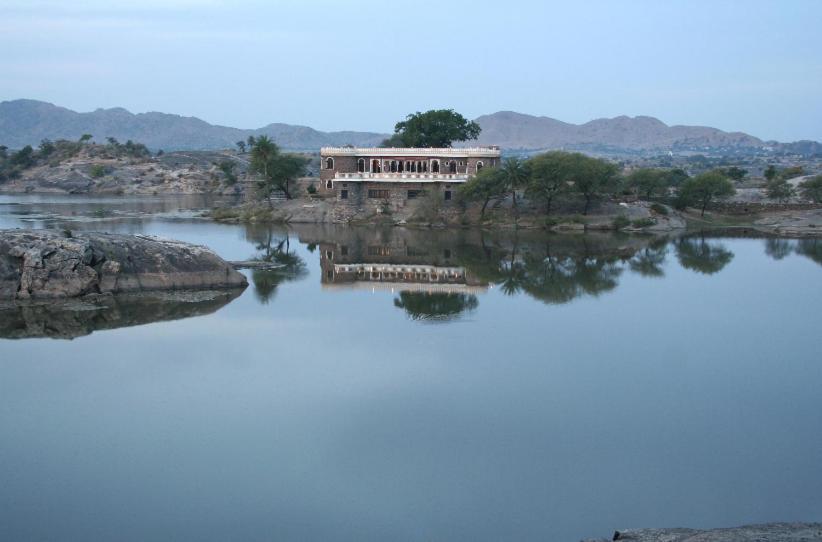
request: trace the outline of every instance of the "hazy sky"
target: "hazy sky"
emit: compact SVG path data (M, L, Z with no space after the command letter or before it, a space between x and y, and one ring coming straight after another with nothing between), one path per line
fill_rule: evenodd
M0 99L36 98L81 111L120 105L134 112L159 111L197 116L214 123L252 129L274 121L302 124L325 130L348 129L390 131L395 122L411 111L451 107L470 117L501 110L513 110L577 123L622 114L655 116L669 124L699 124L747 132L767 140L822 139L822 0L670 1L656 0L590 1L440 1L302 0L243 1L146 0L116 1L0 0Z

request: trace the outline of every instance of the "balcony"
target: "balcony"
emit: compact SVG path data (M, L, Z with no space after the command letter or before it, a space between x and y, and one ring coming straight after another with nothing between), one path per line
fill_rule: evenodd
M348 173L336 172L334 180L350 182L376 182L439 183L443 182L452 183L465 183L471 175L463 173L452 174L450 173L412 173L408 172L396 173L380 173L362 172Z

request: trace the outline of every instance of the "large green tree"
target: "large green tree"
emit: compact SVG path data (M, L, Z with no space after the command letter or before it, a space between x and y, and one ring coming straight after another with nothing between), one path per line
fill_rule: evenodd
M795 194L795 189L787 180L780 177L778 177L767 182L766 187L766 193L769 198L778 200L783 202L786 201Z
M270 206L273 193L281 190L289 200L291 196L289 188L290 182L304 175L307 161L304 157L298 155L281 153L277 145L264 135L256 139L251 151L251 171L260 175L260 179L257 184L258 194L267 200Z
M661 196L665 195L669 186L669 172L664 170L653 168L640 168L632 172L628 175L626 180L628 187L636 191L639 196L647 200L651 199L656 196Z
M569 168L571 172L569 179L572 183L573 191L584 197L585 203L583 214L587 214L593 199L607 193L612 193L616 188L618 184L617 169L616 165L601 159L590 157L580 153L569 153L569 159L570 163Z
M512 157L505 160L500 167L500 171L501 177L508 191L510 191L512 196L512 208L514 212L515 219L518 217L517 190L524 187L529 175L525 161L516 157Z
M528 161L529 178L526 188L526 195L531 201L544 203L546 215L551 212L552 203L557 196L569 190L569 184L571 177L569 167L571 163L569 154L561 151L552 151L535 156Z
M704 173L689 179L681 186L679 197L681 206L697 206L701 208L701 216L704 216L706 208L711 202L717 199L727 198L735 193L733 185L727 177L720 171L715 170Z
M482 168L477 174L472 177L459 188L459 194L464 200L471 201L481 201L482 203L480 219L484 219L484 214L491 199L503 195L507 190L506 180L502 171L498 168L489 168Z
M382 145L393 147L450 147L454 141L465 141L477 138L481 130L480 126L476 122L468 120L460 114L451 109L442 109L416 113L408 115L405 120L396 123L394 133L391 138L385 140Z

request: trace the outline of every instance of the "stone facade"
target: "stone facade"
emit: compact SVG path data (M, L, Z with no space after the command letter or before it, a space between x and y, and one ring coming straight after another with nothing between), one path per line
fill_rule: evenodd
M458 149L446 148L360 148L346 147L330 148L321 149L319 192L324 193L333 193L338 201L354 198L359 203L362 198L368 198L368 190L388 190L390 194L386 199L398 204L400 199L414 199L418 190L434 191L433 185L442 193L445 202L445 193L467 180L481 168L498 166L500 161L500 150L496 147L479 147ZM356 190L354 185L362 185ZM445 189L443 185L453 185Z

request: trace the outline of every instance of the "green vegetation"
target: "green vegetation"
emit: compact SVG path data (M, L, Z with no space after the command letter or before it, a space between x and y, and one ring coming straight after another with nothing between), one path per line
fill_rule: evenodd
M733 166L728 168L724 168L722 171L726 177L736 182L742 181L749 171L740 168L736 166Z
M650 207L651 211L652 211L658 214L667 216L669 213L669 211L667 207L659 203L652 203Z
M570 179L571 155L564 152L555 151L537 155L528 161L528 170L530 177L525 190L527 197L533 201L542 203L545 207L546 214L550 214L552 203L557 197L569 191L570 185Z
M430 110L424 113L418 112L408 115L405 120L396 123L393 135L381 144L386 147L450 147L454 141L465 141L477 138L481 130L477 122L469 121L460 114L450 109Z
M106 173L106 167L101 164L95 164L90 167L89 171L89 175L93 178L99 178L103 177Z
M289 188L290 182L305 174L307 160L303 157L295 154L281 153L278 146L266 136L261 136L256 139L251 151L251 164L250 171L261 176L257 186L259 196L267 200L270 207L273 194L278 191L282 191L287 199L291 199Z
M237 141L235 145L236 145L240 153L243 154L246 152L246 142L242 140L238 140L240 141Z
M766 192L768 198L775 199L783 202L786 201L795 195L795 190L791 184L785 179L780 176L768 181L765 188Z
M799 184L799 191L803 198L813 201L815 203L822 203L822 175L817 175L804 181Z
M772 181L777 175L777 171L774 165L770 164L767 167L764 172L764 177L765 177L767 181Z
M459 187L459 194L461 198L467 201L482 201L481 214L481 220L484 220L485 211L491 199L501 196L506 190L505 179L500 169L496 168L484 168L471 178L465 183Z
M689 206L699 206L701 209L701 216L703 216L707 206L713 201L717 199L727 198L735 193L733 185L725 175L719 169L714 171L703 173L686 181L681 188L678 200L678 207L683 208Z
M797 177L804 175L804 168L801 166L795 166L786 168L779 172L778 178L787 180L792 178Z
M505 186L511 192L512 198L512 205L515 217L519 216L517 204L516 191L524 185L528 178L528 170L524 162L518 158L514 157L505 160L500 169L500 174Z
M649 217L645 217L631 221L631 225L636 228L643 228L652 226L657 223L655 220Z
M226 182L230 185L235 185L238 179L235 172L236 164L233 160L228 159L224 159L217 164L218 168L222 171L226 178Z
M631 172L627 177L626 182L627 186L636 192L638 196L648 200L657 197L666 195L669 185L667 176L668 172L664 170L652 168L643 168Z
M616 230L620 230L630 225L631 221L627 217L623 215L619 215L613 219L612 223L612 227Z

